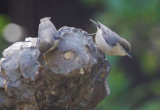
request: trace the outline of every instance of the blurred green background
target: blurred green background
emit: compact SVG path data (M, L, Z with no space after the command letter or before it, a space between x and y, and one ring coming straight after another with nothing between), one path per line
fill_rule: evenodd
M53 22L57 28L59 28L65 25L84 29L89 33L94 33L96 30L95 26L89 21L90 18L99 21L107 26L124 38L131 42L132 48L131 52L133 59L127 57L111 56L106 56L112 66L111 71L108 77L108 81L111 90L111 94L98 104L95 110L160 110L160 61L159 63L160 55L160 0L46 0L17 0L13 1L7 0L0 3L0 54L6 48L14 42L6 42L5 37L4 31L7 24L14 23L23 28L24 32L23 37L31 36L36 37L39 23L39 19L46 16L51 16ZM0 55L2 58L2 53Z

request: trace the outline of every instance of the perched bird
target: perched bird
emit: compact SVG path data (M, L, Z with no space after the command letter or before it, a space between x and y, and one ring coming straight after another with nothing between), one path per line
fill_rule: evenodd
M90 19L90 21L91 21L97 26L97 30L95 40L97 46L100 50L106 54L111 55L125 56L126 55L130 57L131 57L130 53L131 49L131 46L129 42L123 38L122 39L119 35L112 31L107 27L99 22L96 22Z
M46 53L54 49L55 49L55 48L58 44L60 39L62 38L60 36L59 38L58 32L55 27L50 20L50 17L47 17L40 19L40 22L38 32L38 46L40 53L39 57L38 58L38 59L41 58L41 57L43 54L45 59L45 53Z

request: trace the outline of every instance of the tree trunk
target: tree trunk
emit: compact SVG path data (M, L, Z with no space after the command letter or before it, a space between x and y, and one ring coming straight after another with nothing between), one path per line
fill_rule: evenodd
M26 38L25 42L19 42L15 43L8 48L4 50L3 55L4 58L1 58L0 63L0 109L5 110L68 110L90 110L94 108L97 104L107 96L110 92L106 79L108 74L110 70L110 66L107 60L105 60L103 53L96 47L91 36L88 35L85 31L71 27L63 27L58 30L60 36L64 37L64 40L61 40L57 48L54 50L45 54L45 60L42 56L38 62L39 51L37 47L37 38Z

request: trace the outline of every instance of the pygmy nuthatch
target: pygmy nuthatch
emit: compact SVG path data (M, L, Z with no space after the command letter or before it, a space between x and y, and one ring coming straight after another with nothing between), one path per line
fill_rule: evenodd
M96 44L101 51L109 55L116 55L123 56L127 55L127 56L131 57L130 53L131 47L130 43L126 40L120 37L119 35L112 31L107 27L99 22L96 22L90 19L90 21L92 21L97 27L97 31L95 39Z
M38 58L38 59L43 55L48 52L54 49L55 49L55 48L58 44L61 37L59 37L59 35L55 27L50 20L50 17L46 17L41 19L40 18L40 22L38 32L38 45L40 53L39 57Z

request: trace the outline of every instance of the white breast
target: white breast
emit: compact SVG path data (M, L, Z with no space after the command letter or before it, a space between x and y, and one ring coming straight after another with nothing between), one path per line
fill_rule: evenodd
M111 49L111 46L107 44L104 38L103 38L101 30L98 30L98 31L96 35L95 40L96 44L101 51L107 54Z

